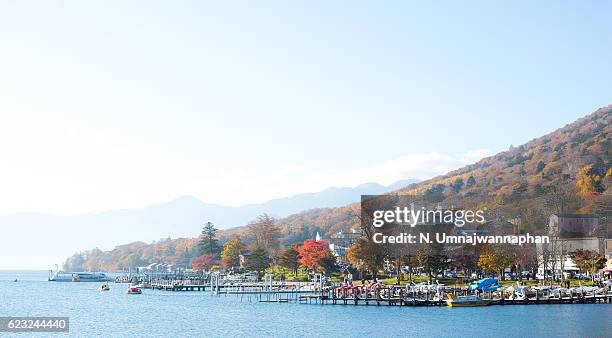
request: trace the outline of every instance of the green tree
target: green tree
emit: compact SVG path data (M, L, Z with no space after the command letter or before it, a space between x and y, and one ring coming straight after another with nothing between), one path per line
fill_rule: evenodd
M270 264L270 260L267 251L263 248L257 248L253 250L247 258L245 264L245 268L250 271L255 271L259 274L264 271L268 268Z
M417 260L428 274L430 282L432 281L432 276L437 274L441 272L447 267L448 263L448 258L444 251L442 244L436 243L431 243L433 244L424 245L420 248L417 254Z
M430 203L436 203L441 202L445 199L444 198L443 192L445 187L443 184L434 184L429 188L425 191L424 196L423 196L425 200L426 201Z
M214 226L212 222L206 222L203 228L200 236L199 247L202 254L209 254L213 256L217 255L219 251L219 246L218 241L216 238L216 232L218 231Z
M338 267L336 263L337 263L335 257L332 255L326 255L318 260L318 269L328 275L333 273L338 272Z
M597 157L597 158L590 171L589 174L594 175L601 177L605 176L608 169L601 157Z
M184 250L180 256L179 261L179 265L183 267L190 267L193 259L194 258L192 253L190 249L186 246Z
M543 171L546 165L545 164L543 161L539 161L537 164L536 168L536 172L539 173Z
M467 185L466 183L467 188L470 188L476 184L476 180L475 179L471 174L467 180Z
M453 190L457 193L461 190L464 184L464 182L462 178L457 178L452 184L451 186Z
M300 259L298 250L296 244L287 248L282 252L280 256L279 263L281 266L286 268L290 270L294 273L294 276L297 276L299 265L299 259Z

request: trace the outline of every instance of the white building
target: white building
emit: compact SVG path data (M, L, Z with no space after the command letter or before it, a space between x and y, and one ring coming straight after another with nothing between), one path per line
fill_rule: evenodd
M605 255L606 237L605 231L599 228L598 218L594 215L578 214L554 214L550 216L548 226L548 234L550 237L550 244L536 244L538 260L538 273L544 275L545 266L547 271L546 275L553 275L553 269L555 276L560 277L563 272L566 278L570 273L579 271L570 257L573 252L580 250L588 250L597 252L601 255Z

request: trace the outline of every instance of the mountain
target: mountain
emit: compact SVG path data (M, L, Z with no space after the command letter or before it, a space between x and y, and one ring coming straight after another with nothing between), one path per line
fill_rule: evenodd
M358 201L361 194L378 194L394 189L400 184L410 184L418 180L408 180L394 183L389 187L374 183L366 183L353 188L329 188L320 192L299 194L291 197L275 199L259 204L252 204L236 207L205 203L192 196L183 196L168 202L155 204L139 210L117 210L98 213L88 213L68 216L34 213L24 213L5 215L0 215L0 228L5 229L5 234L21 238L28 237L28 246L27 250L17 241L6 246L0 247L0 262L10 262L10 257L19 254L33 266L49 263L49 255L58 262L76 250L83 250L95 247L109 249L120 243L144 240L149 241L170 237L192 237L198 234L204 222L211 221L220 229L244 225L265 212L275 217L283 217L310 208L336 207Z
M612 104L553 132L459 169L429 180L408 185L404 182L386 188L401 194L408 194L420 197L423 202L432 206L438 205L489 210L491 216L519 220L521 229L535 232L542 231L548 215L563 206L563 212L595 213L600 216L603 227L610 227L612 196L612 142L610 135L612 128ZM70 259L80 261L85 268L109 270L124 268L132 264L138 264L162 261L175 264L187 264L196 251L196 238L157 242L152 244L134 243L105 252L99 250L86 252L84 256L76 255ZM276 220L281 230L281 243L285 245L313 238L316 231L327 237L340 230L346 231L358 226L359 204L349 202L345 206L310 209ZM221 242L238 233L248 243L245 226L219 231ZM312 206L310 194L302 194L298 199L305 203L304 209ZM328 189L327 193L336 196L345 196L342 189ZM285 205L285 201L276 201L270 205Z
M299 194L292 197L286 198L275 199L259 205L248 205L241 207L256 215L265 212L275 217L285 216L305 210L316 208L330 208L337 207L352 203L358 202L361 195L365 195L380 194L398 189L414 183L419 182L419 180L412 179L398 181L388 186L384 186L377 183L367 183L359 185L353 188L329 188L320 192Z
M487 209L489 218L517 219L521 229L535 232L542 231L549 215L556 212L592 213L599 216L602 228L611 228L612 211L610 207L612 203L612 104L553 132L479 161L475 163L434 178L404 187L396 191L398 194L411 195L421 199L425 205L473 209ZM339 208L309 210L278 220L282 233L281 242L290 243L302 237L311 238L316 231L327 237L338 231L358 227L359 204L355 203ZM244 234L244 227L221 232L224 238L236 234Z

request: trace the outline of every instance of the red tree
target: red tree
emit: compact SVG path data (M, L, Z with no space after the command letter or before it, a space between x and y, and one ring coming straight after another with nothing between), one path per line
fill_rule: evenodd
M298 250L300 256L299 263L304 266L311 269L319 268L325 259L332 256L328 246L328 243L324 241L306 240L303 245L299 246L297 250Z
M214 259L213 255L207 254L196 257L192 263L192 269L196 271L202 271L206 269L209 269L213 264Z

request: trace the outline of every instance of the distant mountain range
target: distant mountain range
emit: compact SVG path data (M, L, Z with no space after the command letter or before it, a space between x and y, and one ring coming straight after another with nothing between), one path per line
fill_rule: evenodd
M367 184L351 189L330 189L318 194L305 194L266 203L266 211L280 215L277 210L288 212L302 211L276 220L280 230L280 242L284 245L303 242L319 233L326 239L339 231L345 231L359 226L360 203L355 203L359 194L376 193L401 187L397 192L421 198L423 203L430 207L445 206L472 209L488 209L488 217L518 219L522 230L537 233L542 231L548 216L563 207L562 212L593 213L600 217L600 226L608 228L611 234L612 174L612 104L546 135L534 139L528 142L448 173L419 183L401 182L385 188L374 184ZM196 253L197 237L176 240L160 241L150 244L140 242L125 244L108 251L88 250L84 256L74 255L67 261L80 263L70 265L92 270L114 271L153 262L165 262L171 264L185 264ZM218 232L221 243L237 234L246 242L250 240L245 225ZM317 201L326 201L328 206L346 201L343 206L327 208L313 208ZM261 210L256 206L244 206L255 215ZM171 229L173 234L180 233L178 229Z
M7 262L17 253L25 259L31 257L31 266L39 266L45 262L59 262L76 251L98 247L104 249L109 249L119 244L142 240L150 241L168 237L196 237L205 221L211 221L220 229L244 225L264 212L276 217L283 217L308 209L337 207L359 201L361 195L382 193L402 188L419 180L402 180L386 186L375 183L368 183L353 187L331 187L320 192L298 194L291 197L275 199L259 204L252 204L236 207L205 203L192 196L183 196L165 203L154 204L140 210L116 210L100 213L88 213L68 216L34 213L22 213L6 215L0 215L0 229L7 229L12 236L18 236L20 240L0 248L0 261ZM24 250L21 243L27 243L28 249Z

